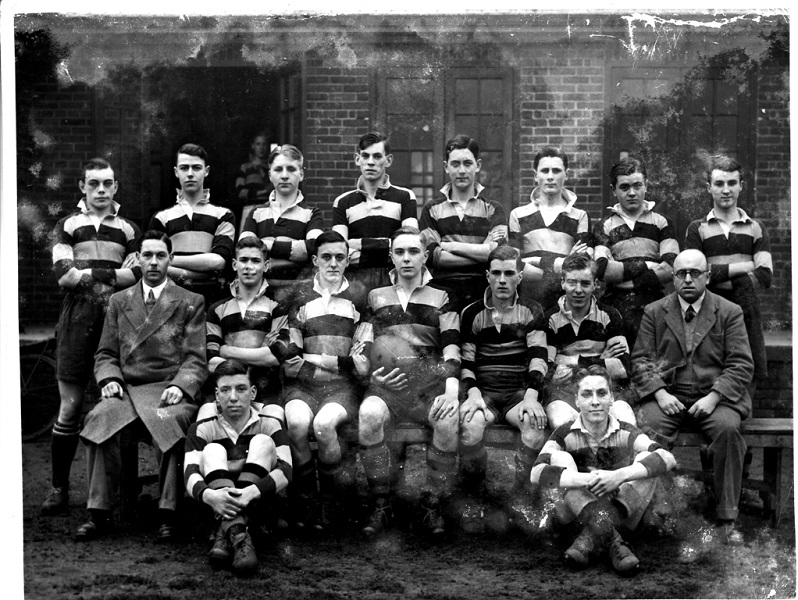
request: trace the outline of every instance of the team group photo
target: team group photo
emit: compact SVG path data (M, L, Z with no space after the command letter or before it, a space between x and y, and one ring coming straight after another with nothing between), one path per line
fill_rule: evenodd
M475 22L449 26L446 18L331 18L301 22L218 20L212 34L204 22L130 18L126 29L104 18L17 15L17 205L24 588L26 598L240 598L789 597L795 595L788 94L774 83L787 63L788 30L776 13L739 25L716 14L673 37L674 20L659 15L654 29L671 47L631 57L605 39L623 32L621 16L580 17L574 39L563 39L566 15L472 17ZM723 23L707 60L702 26ZM163 49L179 56L193 39L200 54L171 64ZM93 52L104 57L93 80L81 78Z

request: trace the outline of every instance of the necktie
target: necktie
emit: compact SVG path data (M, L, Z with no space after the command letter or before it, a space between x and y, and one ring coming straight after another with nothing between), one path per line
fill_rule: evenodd
M145 305L147 309L148 313L156 303L156 299L155 297L152 289L150 289L146 300L145 301Z
M685 323L689 323L695 318L696 312L692 305L689 305L686 311L685 312Z

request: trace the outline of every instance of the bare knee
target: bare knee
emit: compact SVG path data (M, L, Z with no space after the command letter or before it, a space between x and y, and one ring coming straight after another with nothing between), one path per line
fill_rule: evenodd
M384 426L388 419L388 411L383 401L376 397L372 396L365 399L360 407L358 419L359 421L359 429L361 442L368 443L377 438L382 439Z
M472 417L470 421L464 420L460 425L460 439L463 444L467 446L478 444L483 438L485 429L488 423L487 419L481 411L477 411Z
M544 445L547 438L546 431L545 429L539 429L530 423L530 419L521 422L520 431L522 444L526 447L539 450Z
M257 463L266 466L273 464L276 458L276 448L274 442L271 437L265 434L256 434L250 441L247 461Z
M312 413L309 407L302 401L295 400L289 402L285 408L285 414L288 436L293 441L299 441L307 439L313 417Z

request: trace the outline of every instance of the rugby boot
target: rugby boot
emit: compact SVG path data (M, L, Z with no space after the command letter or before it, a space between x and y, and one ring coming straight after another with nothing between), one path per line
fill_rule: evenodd
M69 498L68 489L64 487L52 487L41 506L41 515L51 516L64 513L69 509Z
M639 564L639 560L632 552L628 545L623 539L617 530L613 530L609 551L612 566L615 571L622 574L628 574L635 570Z
M378 498L375 503L375 507L362 530L365 535L369 537L375 537L384 531L388 526L393 515L391 504L389 500L385 498Z
M329 531L333 527L333 523L335 504L334 498L327 494L322 494L319 499L317 506L317 509L313 526L319 532Z
M221 524L218 525L214 538L214 542L208 554L208 558L213 563L226 563L232 558L232 549L228 537Z
M439 536L445 533L446 524L441 511L440 500L429 496L424 502L422 507L425 512L422 523L426 530L433 536Z
M230 526L227 533L233 552L233 559L231 567L236 574L243 576L253 574L257 569L258 564L255 549L250 536L245 526L241 525Z
M579 569L586 567L588 564L595 545L595 540L593 535L589 528L585 527L580 534L572 544L565 552L565 557L566 561L571 567Z

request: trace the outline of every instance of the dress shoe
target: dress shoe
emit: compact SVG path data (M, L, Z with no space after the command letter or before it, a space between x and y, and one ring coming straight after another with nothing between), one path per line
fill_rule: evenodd
M731 520L726 520L718 522L721 532L721 540L728 545L735 546L740 546L744 545L744 539L742 534L736 527L735 521Z
M50 490L41 506L41 515L51 516L64 513L69 509L69 497L67 488L55 487Z
M90 541L102 536L109 532L113 526L110 518L102 519L95 517L93 514L89 519L78 528L75 534L76 541Z

